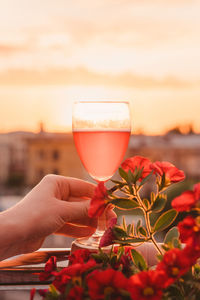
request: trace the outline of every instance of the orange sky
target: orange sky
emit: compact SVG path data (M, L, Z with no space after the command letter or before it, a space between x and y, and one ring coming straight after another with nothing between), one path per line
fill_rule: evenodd
M167 129L178 124L193 123L196 130L200 132L200 39L199 35L200 21L199 15L200 7L200 2L193 0L140 0L104 0L100 1L82 0L73 1L63 0L54 1L50 0L30 0L6 1L0 0L1 4L0 17L0 131L20 129L36 130L38 122L42 120L48 130L66 130L70 128L72 103L78 99L106 99L129 100L132 108L133 122L133 131L141 129L148 133L162 133Z

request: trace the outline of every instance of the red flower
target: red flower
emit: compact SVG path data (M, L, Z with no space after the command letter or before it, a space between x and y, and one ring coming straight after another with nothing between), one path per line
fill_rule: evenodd
M185 191L179 196L173 199L171 204L173 208L180 212L183 211L190 211L192 207L194 207L196 200L195 202L194 193L191 191Z
M184 247L183 252L184 250L184 255L188 257L190 260L190 265L193 266L196 262L197 260L200 256L200 249L199 247L195 249L196 248L192 245L188 245L188 244Z
M113 244L115 239L116 239L115 235L112 229L114 229L112 228L116 225L117 221L117 218L112 218L110 221L108 226L109 226L105 231L102 237L101 238L99 245L101 247L109 246L109 245Z
M50 291L47 289L39 289L38 291L39 295L43 297L43 300L48 293Z
M88 261L91 253L88 249L81 249L74 251L68 258L69 262L72 264L79 263L83 264L84 262Z
M107 299L109 296L109 299L119 299L117 300L123 299L121 294L127 290L128 279L119 271L118 271L111 269L107 269L105 270L96 270L87 276L87 282L89 291L89 295L92 300L94 300Z
M36 292L36 289L34 288L32 288L30 292L30 300L33 300Z
M39 275L39 277L40 281L44 281L50 278L52 274L52 272L56 270L56 258L57 257L53 256L52 257L51 256L47 262L46 261L44 272L41 272Z
M165 253L163 259L157 266L156 270L160 271L160 270L165 272L166 276L165 287L166 287L170 285L188 271L191 265L191 263L190 258L186 256L184 251L177 248L174 248Z
M171 206L178 211L190 211L191 209L199 206L200 198L200 183L199 183L194 186L194 190L192 191L186 191L184 192L179 196L173 199Z
M164 283L165 277L164 272L162 271L157 271L152 270L148 271L143 271L132 276L129 279L128 291L131 293L131 299L144 300L158 300L162 298L162 291Z
M66 299L69 300L80 300L84 299L83 297L84 291L82 287L78 286L73 286L75 287L71 288L69 293L68 294Z
M64 293L66 288L66 286L70 280L72 278L67 274L66 269L68 268L66 268L62 269L59 273L55 274L56 275L54 281L52 283L55 287L60 293Z
M76 283L77 282L80 286L82 281L81 276L82 274L95 266L96 266L96 264L95 260L91 259L86 263L82 264L78 263L71 265L68 267L63 269L59 272L53 272L53 275L55 275L55 278L52 284L62 293L64 293L67 284L71 279L75 285Z
M160 176L162 177L165 173L165 186L169 185L171 183L175 183L184 180L185 178L184 172L175 167L174 165L168 162L162 161L164 162L157 161L153 163L152 163L150 167L153 171L154 169L155 174Z
M196 201L196 202L200 200L200 183L198 183L194 185L194 197Z
M98 217L102 215L107 204L107 199L108 193L107 195L107 190L104 185L104 182L99 182L97 187L96 188L94 192L94 194L91 200L90 207L88 212L88 216L92 218L94 217Z
M143 169L140 179L141 180L146 177L146 176L150 174L151 171L150 166L151 163L149 159L141 156L134 156L136 157L129 158L124 161L121 166L127 173L130 170L133 174L135 170L136 169Z
M198 216L195 220L192 216L188 216L181 222L179 222L178 227L180 234L180 238L182 242L186 243L191 246L196 250L200 250L200 223L199 218Z

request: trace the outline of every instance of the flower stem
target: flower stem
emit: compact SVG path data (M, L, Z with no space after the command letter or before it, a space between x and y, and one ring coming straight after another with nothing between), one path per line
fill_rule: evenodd
M136 195L138 202L141 207L142 211L143 211L145 220L146 226L147 231L149 240L153 243L156 249L159 253L159 254L163 255L163 254L156 241L151 230L150 220L149 216L149 212L144 205L141 198L140 197L139 193L137 192L139 191L136 191Z

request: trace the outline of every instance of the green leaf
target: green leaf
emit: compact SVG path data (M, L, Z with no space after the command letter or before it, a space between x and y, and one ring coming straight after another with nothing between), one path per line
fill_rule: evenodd
M125 216L124 215L122 219L123 221L123 226L124 230L127 230L127 228Z
M125 170L121 168L119 168L119 173L122 178L127 182L130 182L128 180L128 176L127 172L123 171Z
M174 227L170 229L167 233L164 240L164 244L172 243L173 238L179 238L179 232L177 227Z
M131 183L135 183L135 180L134 175L131 171L130 169L128 172L128 182Z
M178 214L176 210L172 209L169 210L161 215L156 222L154 226L153 231L156 232L160 231L168 227L175 219L177 215Z
M114 242L121 244L127 244L138 243L142 243L146 241L146 239L144 238L133 238L131 239L127 239L122 241L120 240L115 240Z
M163 173L161 180L160 186L159 187L159 191L161 191L165 186L165 173Z
M123 209L125 210L138 208L139 206L138 202L132 199L124 198L116 198L109 202L111 203L117 207L118 208L123 210Z
M152 175L153 173L153 169L150 174L149 174L144 178L143 179L140 183L139 186L141 186L145 184L149 179Z
M147 270L147 264L144 258L137 250L133 249L131 250L131 254L133 261L138 269L142 271L145 270Z
M170 247L166 244L162 244L161 246L163 250L164 248L164 251L169 251L170 249ZM162 256L161 255L161 257L162 257Z
M113 268L116 264L117 260L117 256L115 255L111 258L110 263L112 267L113 265Z
M131 224L128 224L127 229L127 234L130 235L132 234L133 236L133 232L134 228L133 226L135 225Z
M138 175L138 171L139 171L137 167L135 167L135 169L133 173L132 172L133 183L136 183Z
M142 235L146 237L147 237L147 232L145 228L146 227L141 226L140 228L139 226L138 232Z
M91 256L97 263L101 263L102 261L102 257L98 254L92 253Z
M149 216L150 220L150 223L151 227L155 227L154 226L159 216L159 214L154 212L150 212Z
M141 227L142 223L141 219L139 219L136 225L136 234L140 233L139 232L139 228Z
M110 194L117 190L117 189L121 189L122 188L126 185L127 185L127 183L119 181L111 180L114 184L115 182L115 186L114 186L108 190L108 194L109 192Z
M112 228L113 231L116 237L120 239L121 238L127 237L127 233L126 232L123 228L119 226L116 226Z
M158 195L155 200L151 208L152 211L156 212L160 212L165 206L167 199L165 195Z
M142 200L147 210L149 209L150 205L149 200L145 198Z
M111 180L113 183L121 185L122 183L124 186L124 183L120 181L115 180Z
M54 285L52 284L50 284L49 289L52 297L54 297L54 299L57 299L59 295Z
M179 238L173 238L172 242L173 248L177 248L181 249L181 244Z

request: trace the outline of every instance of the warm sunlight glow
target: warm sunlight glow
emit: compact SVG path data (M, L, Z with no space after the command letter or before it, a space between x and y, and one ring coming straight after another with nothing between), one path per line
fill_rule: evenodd
M46 130L57 131L66 131L71 130L72 115L72 103L78 100L122 100L129 101L131 106L133 132L144 132L150 134L161 134L167 130L178 125L192 124L196 132L200 130L200 120L199 116L200 106L200 62L199 58L200 48L199 30L200 26L200 2L195 0L187 1L155 1L151 0L137 1L122 1L104 0L100 2L87 0L70 1L59 1L59 5L53 1L43 0L28 1L23 0L15 1L7 0L2 3L0 15L0 131L19 130L37 130L38 123L42 121L45 125Z

